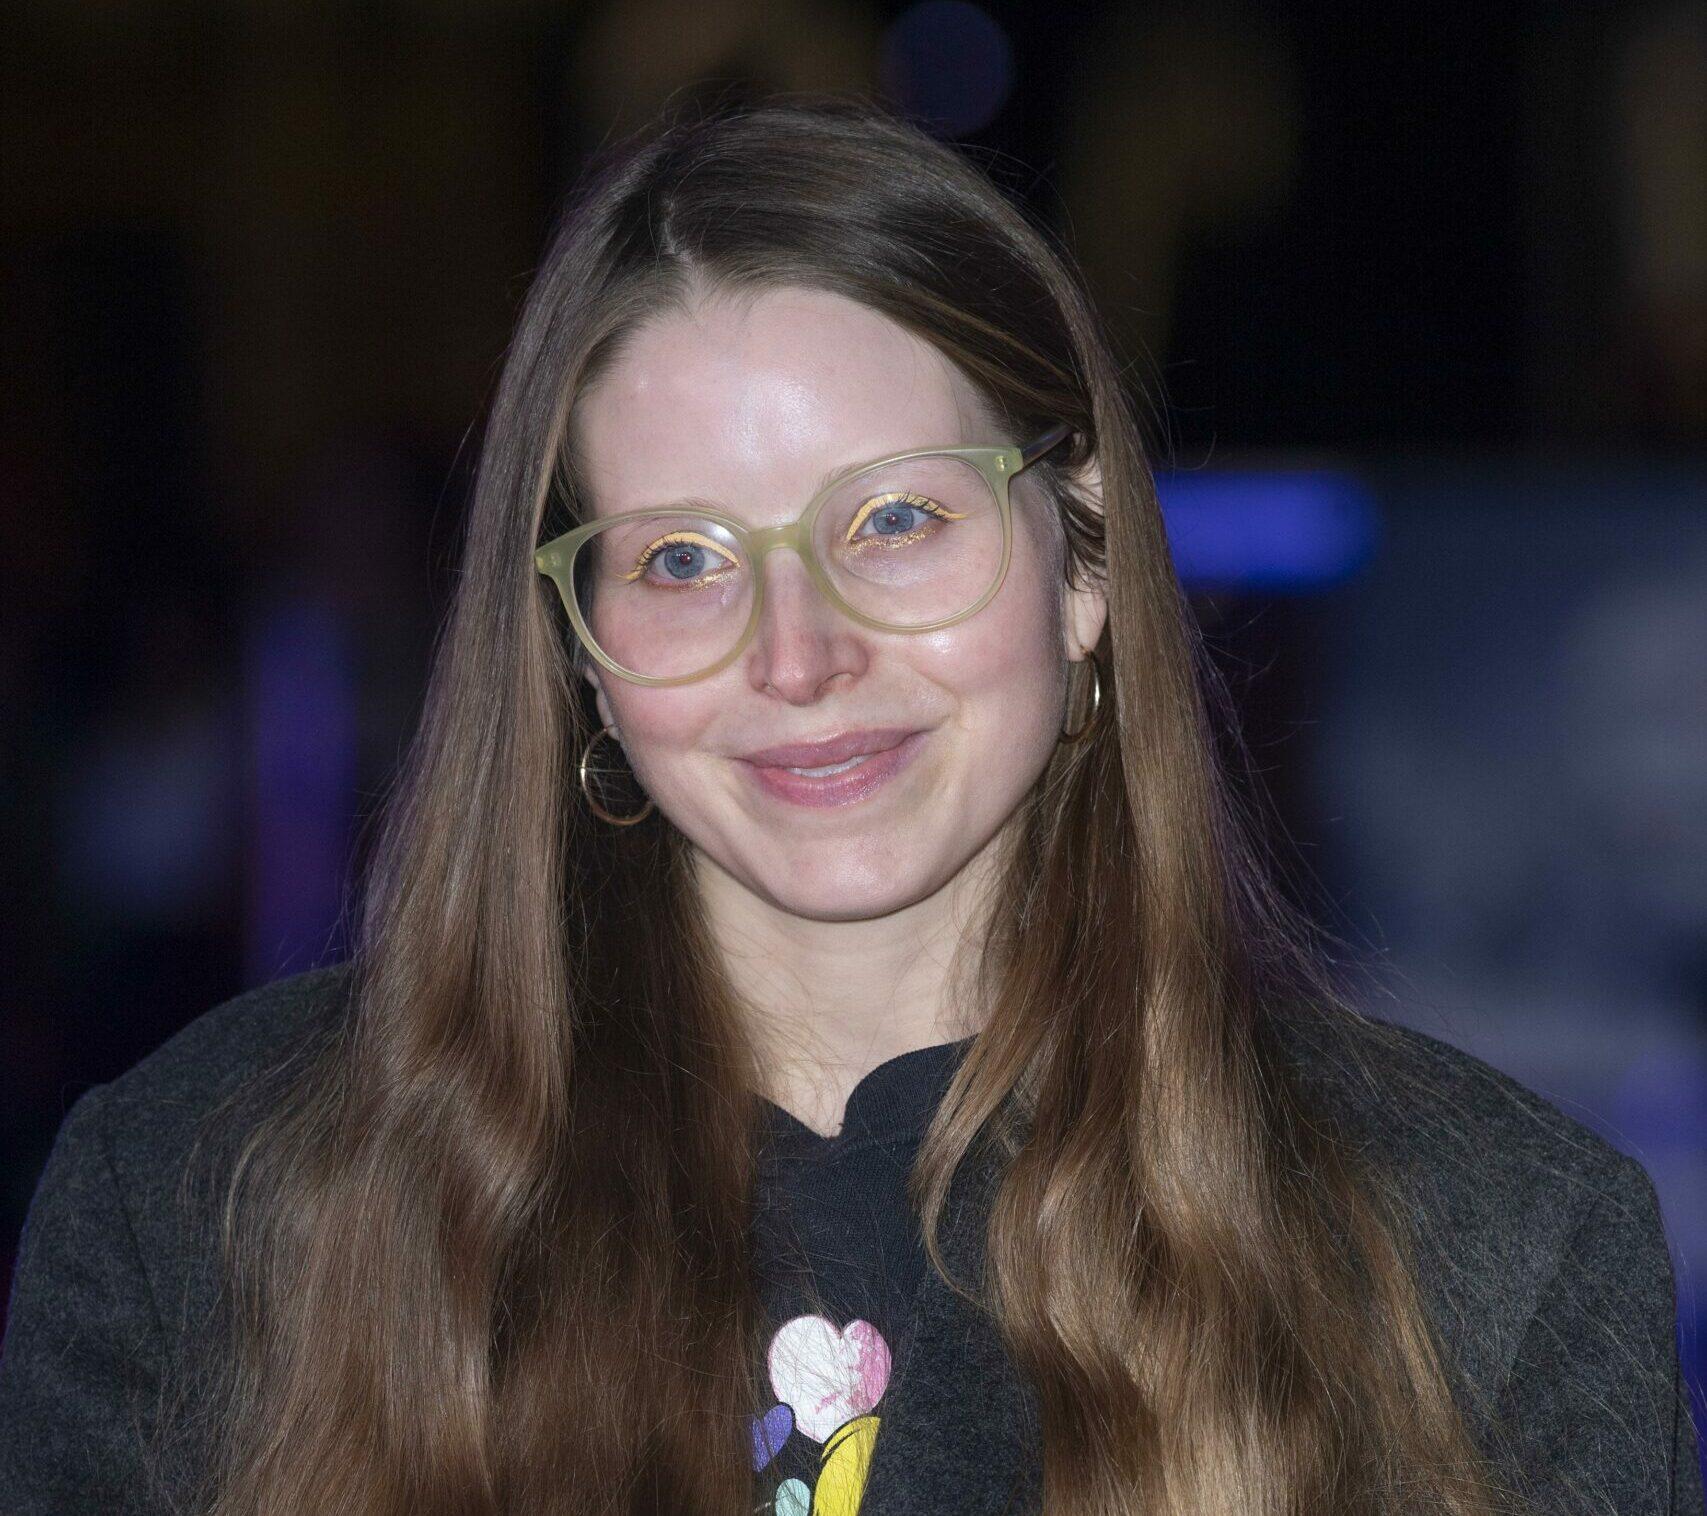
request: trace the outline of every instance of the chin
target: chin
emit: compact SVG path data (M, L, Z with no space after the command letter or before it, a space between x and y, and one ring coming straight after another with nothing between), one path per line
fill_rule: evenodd
M829 923L877 920L904 909L915 902L917 897L899 897L874 901L850 901L845 897L832 901L805 900L780 897L775 899L778 908L802 919Z
M804 918L826 921L851 921L877 918L908 907L932 892L922 868L890 865L875 869L855 866L836 868L828 849L815 849L811 867L802 875L759 878L767 894L779 908Z

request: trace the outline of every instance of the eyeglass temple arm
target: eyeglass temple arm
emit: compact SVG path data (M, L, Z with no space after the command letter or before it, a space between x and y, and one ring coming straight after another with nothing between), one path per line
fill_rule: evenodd
M1072 434L1073 428L1066 423L1057 423L1039 437L1021 449L1021 468L1026 467L1051 450Z

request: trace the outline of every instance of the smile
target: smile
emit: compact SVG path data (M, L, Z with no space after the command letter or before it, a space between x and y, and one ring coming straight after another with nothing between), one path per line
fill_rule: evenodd
M762 795L791 804L817 808L839 807L856 803L877 792L907 768L928 737L928 732L918 731L890 749L815 768L795 768L757 765L741 760L737 760Z

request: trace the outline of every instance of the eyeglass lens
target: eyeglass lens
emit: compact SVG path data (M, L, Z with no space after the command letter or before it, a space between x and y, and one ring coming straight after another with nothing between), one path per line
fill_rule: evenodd
M930 624L969 609L994 583L1001 567L1003 536L999 501L984 473L962 458L928 455L876 467L842 482L825 501L813 525L812 546L834 588L856 610L898 630ZM754 569L731 531L693 512L670 512L616 521L581 544L571 576L577 607L599 648L620 667L648 677L680 678L711 668L733 650L749 620L754 594Z

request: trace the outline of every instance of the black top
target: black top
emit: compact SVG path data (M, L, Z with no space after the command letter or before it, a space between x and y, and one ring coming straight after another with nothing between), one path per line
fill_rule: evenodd
M918 1224L905 1187L920 1140L972 1037L903 1052L871 1069L850 1091L840 1132L826 1138L771 1101L755 1206L754 1265L767 1324L760 1381L771 1391L754 1416L752 1447L762 1511L856 1510L890 1385L898 1374L915 1298L926 1263Z
M1527 1488L1537 1511L1632 1516L1707 1516L1676 1342L1676 1283L1656 1193L1642 1165L1517 1081L1448 1043L1399 1025L1288 1020L1276 1026L1298 1079L1399 1189L1415 1224L1417 1278L1455 1392L1479 1446ZM204 1467L198 1435L174 1438L165 1467L151 1471L144 1449L165 1414L160 1391L188 1360L226 1351L215 1337L219 1208L229 1149L212 1184L187 1197L180 1186L205 1117L260 1069L275 1067L344 1021L350 1004L348 966L334 965L259 986L208 1011L122 1076L79 1097L66 1115L29 1210L16 1265L0 1371L0 1510L5 1516L168 1515ZM994 1516L1040 1509L1042 1453L1039 1398L1009 1357L995 1323L926 1267L919 1280L857 1508L868 1516ZM952 1183L940 1241L952 1277L976 1283L984 1261L983 1231L1002 1165L974 1150ZM240 1097L229 1136L237 1143L269 1109ZM885 1076L854 1109L886 1107ZM817 1505L844 1512L825 1487ZM818 1144L854 1146L852 1131ZM801 1510L792 1486L781 1516Z

